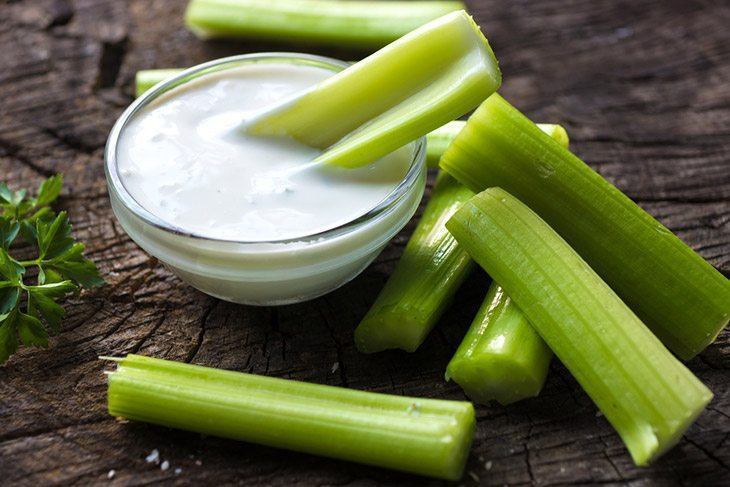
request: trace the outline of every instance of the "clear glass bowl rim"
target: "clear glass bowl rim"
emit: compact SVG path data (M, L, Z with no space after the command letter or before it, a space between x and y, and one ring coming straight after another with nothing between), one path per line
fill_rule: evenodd
M306 241L326 240L352 232L374 220L391 210L419 182L419 175L425 164L426 138L422 137L414 142L415 146L410 168L402 182L377 206L358 218L334 228L317 233L294 238L264 241L217 238L194 233L174 226L155 215L138 203L125 188L118 172L116 152L118 142L128 122L135 116L137 112L162 95L184 83L209 73L257 62L293 62L321 67L338 71L348 67L350 63L329 57L299 53L285 52L267 52L232 56L218 59L191 67L151 88L133 102L116 121L107 140L104 155L104 167L109 190L113 191L118 200L139 219L146 223L171 234L203 241L245 244L275 244L298 243Z

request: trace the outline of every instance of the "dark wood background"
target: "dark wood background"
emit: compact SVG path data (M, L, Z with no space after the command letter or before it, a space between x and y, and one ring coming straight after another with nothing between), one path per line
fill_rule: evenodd
M458 387L443 381L443 371L486 290L489 278L478 272L467 283L442 322L417 353L358 354L351 333L385 281L413 228L413 221L360 277L336 292L312 302L277 308L252 308L217 301L184 285L127 238L110 211L102 167L102 151L110 126L132 98L132 77L138 69L188 66L225 55L266 50L302 50L354 60L363 53L300 46L198 41L181 24L185 0L7 0L0 2L0 179L14 185L36 185L44 176L63 171L67 182L59 205L69 209L77 236L88 243L89 254L99 265L109 284L70 301L63 329L48 350L24 349L0 369L0 483L5 485L86 484L106 483L109 470L115 470L114 483L337 485L424 484L424 479L399 473L146 425L117 422L106 414L104 366L96 356L133 352L229 369L396 394L464 399ZM504 69L503 93L535 120L563 123L568 129L576 152L726 274L730 272L730 4L722 1L476 1L466 2L491 41ZM554 363L542 396L508 407L477 407L478 430L463 484L630 484L727 485L730 480L730 332L724 331L719 340L688 365L716 393L713 402L672 451L650 468L635 468L616 434L562 366ZM144 460L154 448L171 464L166 472Z

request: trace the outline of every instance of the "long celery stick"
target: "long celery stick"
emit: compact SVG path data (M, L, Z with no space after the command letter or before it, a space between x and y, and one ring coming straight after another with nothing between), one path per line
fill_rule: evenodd
M109 375L108 406L110 415L214 435L453 480L460 479L476 426L472 403L387 395L214 369L133 355L118 360L117 370Z
M439 160L447 148L461 130L466 125L466 121L454 120L431 132L427 136L427 164L429 168L438 166ZM547 134L566 147L568 147L569 141L567 132L562 126L553 124L544 124L538 123L537 126Z
M482 404L496 399L500 404L506 405L530 397L537 396L542 388L546 378L552 354L550 349L530 324L526 317L515 303L497 283L493 282L486 297L471 326L456 353L447 366L446 376L447 380L452 379L460 385L471 399Z
M445 227L445 223L462 204L474 195L472 191L457 182L453 178L442 172L438 176L423 214L396 267L373 305L355 331L355 344L362 353L373 353L387 349L398 348L411 352L418 348L446 310L456 292L472 268L471 260ZM545 124L540 127L567 147L568 139L565 129L557 125ZM455 125L448 124L445 132L451 131Z
M327 0L191 0L186 10L185 21L188 28L201 38L240 37L294 41L371 49L382 47L420 26L449 12L466 8L460 1L352 1Z
M469 253L511 296L537 331L597 405L622 438L636 464L644 466L674 444L712 398L711 392L681 363L675 358L610 288L567 243L532 210L501 188L489 188L465 203L445 225Z
M261 135L288 135L310 146L326 149L314 162L353 167L365 165L418 138L473 109L500 86L501 76L492 50L476 24L466 12L458 11L439 18L415 30L370 56L320 83L310 90L265 111L245 124L249 132Z
M441 159L440 166L474 191L497 185L512 193L532 208L575 248L578 252L667 346L683 359L690 359L712 342L730 319L730 282L677 237L579 159L549 138L522 114L498 95L494 95L477 109Z

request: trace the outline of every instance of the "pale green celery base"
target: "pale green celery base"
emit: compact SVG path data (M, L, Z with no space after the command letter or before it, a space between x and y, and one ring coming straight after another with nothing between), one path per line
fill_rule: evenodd
M222 38L241 37L293 41L370 49L380 48L426 23L450 12L465 9L463 3L456 1L391 1L387 2L322 0L236 0L190 0L185 15L185 23L190 30L201 38Z
M495 57L479 28L464 11L458 11L435 20L415 30L372 55L324 81L303 95L271 108L250 121L247 130L253 134L270 135L288 135L310 146L326 149L316 162L352 167L365 165L420 137L471 110L499 87L501 78Z
M394 396L225 371L131 355L120 361L118 369L109 376L108 402L110 415L219 436L348 460L458 481L461 476L475 429L474 411L470 403Z
M646 465L672 446L712 398L712 393L683 365L673 356L611 289L559 235L525 205L500 188L491 188L470 199L447 223L447 228L478 263L506 290L541 336L597 405L622 438L637 465Z
M730 319L730 281L667 229L579 159L547 137L528 119L498 95L493 95L477 109L441 158L440 167L476 192L491 187L501 187L513 194L534 210L574 247L591 266L621 297L668 347L683 359L690 359L710 344Z

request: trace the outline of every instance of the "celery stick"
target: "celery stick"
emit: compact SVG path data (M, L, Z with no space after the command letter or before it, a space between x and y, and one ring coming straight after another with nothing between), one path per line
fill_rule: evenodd
M183 69L155 69L151 70L142 70L137 72L135 78L135 96L138 97L158 83L175 75L181 72Z
M189 29L201 38L223 38L243 37L281 41L293 41L317 44L328 44L338 47L352 47L370 49L379 48L432 20L453 11L465 8L461 1L386 1L292 0L190 0L185 15L185 22Z
M427 136L427 164L429 168L436 167L442 155L450 144L465 125L465 121L456 120L448 123L431 132ZM567 131L560 125L538 123L537 126L546 133L566 147L568 147L569 141Z
M372 353L393 348L398 348L411 352L417 349L449 305L454 295L474 265L466 252L460 249L453 237L447 231L444 224L462 204L474 195L472 191L457 182L447 174L441 172L437 179L424 212L395 269L373 305L355 331L355 344L362 353Z
M712 342L730 319L730 282L668 230L575 156L548 137L523 115L498 95L492 95L472 116L441 159L440 166L474 191L495 186L502 187L526 203L562 235L668 347L683 359L690 359Z
M472 403L387 395L227 371L132 355L119 360L117 370L109 374L108 405L110 415L214 435L453 480L460 479L476 426Z
M674 444L712 398L711 392L682 364L673 356L611 289L566 242L535 213L514 197L500 188L489 188L465 203L445 225L461 245L508 292L536 330L565 365L619 433L637 465L645 465Z
M501 76L493 53L478 27L466 12L459 11L444 16L417 29L365 59L325 80L308 91L267 110L247 122L247 131L261 135L288 135L308 145L326 150L314 162L354 167L365 165L457 118L475 107L499 87Z
M423 214L398 263L385 286L355 332L355 344L362 353L372 353L397 347L411 353L418 348L449 305L457 290L472 268L471 260L443 225L463 203L473 196L473 192L442 172L438 176ZM555 137L562 144L568 144L567 134L561 126L544 124L541 128ZM452 131L455 125L448 124L444 132Z
M460 385L471 399L480 403L486 403L493 399L504 405L538 395L544 384L553 353L532 327L523 313L500 286L493 282L485 299L471 326L456 353L447 366L446 376L447 380L452 379Z

